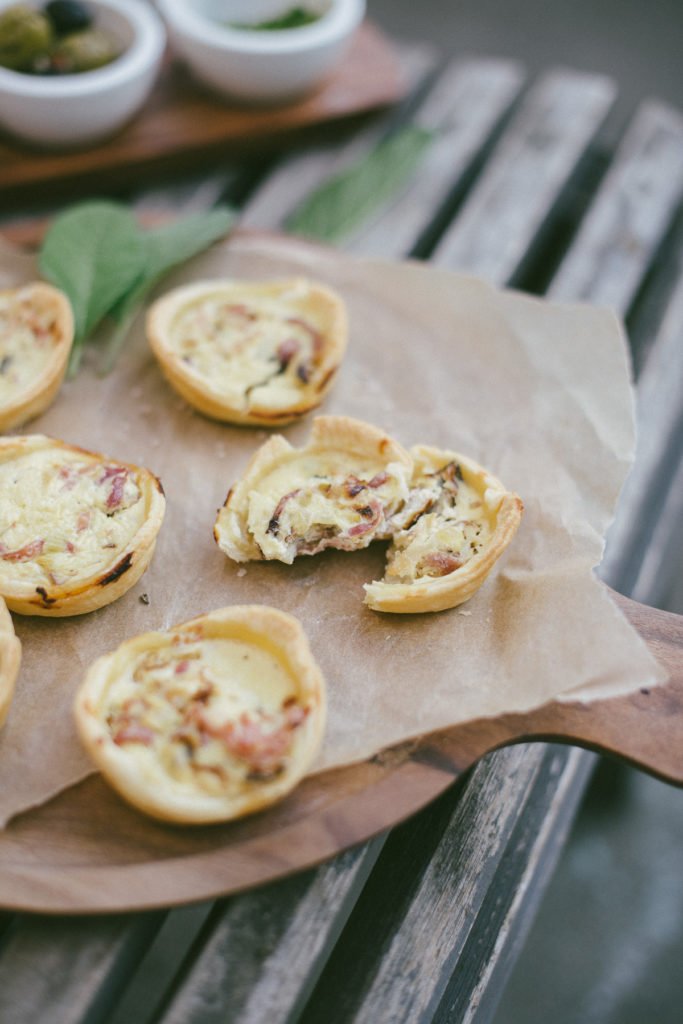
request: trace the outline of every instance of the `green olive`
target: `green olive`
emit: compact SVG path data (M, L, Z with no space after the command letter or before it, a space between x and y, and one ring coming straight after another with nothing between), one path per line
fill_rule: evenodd
M97 29L88 29L83 31L71 34L62 39L53 54L53 62L62 73L76 73L94 70L110 63L120 55L110 36Z
M49 20L42 14L23 4L17 4L7 8L0 13L0 66L19 71L27 69L32 62L48 52L52 41L52 32Z

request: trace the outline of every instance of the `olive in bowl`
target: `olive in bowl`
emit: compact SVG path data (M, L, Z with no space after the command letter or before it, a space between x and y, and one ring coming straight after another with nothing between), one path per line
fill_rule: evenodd
M87 0L83 4L60 1L41 7L0 0L0 127L22 139L42 147L69 147L86 145L108 136L121 127L137 112L146 99L157 76L165 46L165 33L162 21L150 5L139 0ZM16 38L23 42L22 55L7 62L10 35L7 24L15 29L14 54L18 52ZM48 49L36 53L36 42L47 34L50 39ZM38 30L39 18L47 22L47 32ZM84 16L89 19L85 27L74 28L74 22L82 26Z

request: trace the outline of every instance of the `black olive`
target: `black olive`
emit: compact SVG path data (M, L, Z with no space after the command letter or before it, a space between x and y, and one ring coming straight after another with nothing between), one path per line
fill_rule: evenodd
M52 0L45 5L44 11L51 23L56 33L60 35L74 32L89 28L92 23L92 17L86 8L76 0Z

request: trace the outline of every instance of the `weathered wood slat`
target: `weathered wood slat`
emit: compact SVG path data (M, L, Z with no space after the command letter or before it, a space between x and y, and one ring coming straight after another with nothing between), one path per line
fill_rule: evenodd
M642 280L643 273L670 224L683 192L683 119L679 113L660 103L646 103L641 107L628 131L587 217L583 221L575 246L553 281L549 293L553 298L588 299L597 304L606 305L626 313Z
M683 487L679 478L677 487L676 475L683 452L683 276L673 295L660 328L650 349L648 361L640 377L638 388L637 417L639 425L636 460L621 497L616 518L610 531L602 572L604 578L623 592L630 593L639 600L647 600L659 603L666 588L661 577L668 563L671 571L680 573L680 563L667 557L673 537L678 533L680 549L683 545L683 515L679 516Z
M247 1024L281 1024L295 1019L312 988L381 850L385 839L381 837L358 850L350 851L314 872L308 872L219 904L206 929L162 1018L165 1024Z
M615 95L614 82L604 77L560 70L546 74L534 85L503 135L463 210L437 246L433 259L440 265L471 272L498 283L512 279L544 225L605 117Z
M312 190L333 175L350 165L377 142L395 122L402 120L404 109L411 104L411 97L399 109L388 112L379 121L375 120L366 128L355 134L343 145L331 140L325 144L312 145L289 157L285 157L251 196L241 212L240 222L243 227L271 230L281 229L287 217ZM402 51L401 67L412 94L435 68L435 56L429 48L416 46Z
M548 820L548 802L563 794L561 779L570 788L574 773L567 764L580 765L578 753L560 748L544 748L541 758L536 757L539 748L511 748L487 758L476 768L457 802L448 794L409 827L403 826L378 864L368 895L373 912L355 914L302 1018L302 1024L325 1020L330 1024L371 1022L430 1022L448 986L452 973L475 929L478 945L497 934L506 898L511 902L525 871L535 875L536 861L546 844L545 834L516 834L517 822L530 818L536 823ZM425 837L435 816L445 817L438 825L438 840L427 864L423 864ZM490 905L495 876L506 866L506 857L513 860L504 883ZM480 965L481 957L475 952L470 963Z
M138 959L149 945L164 918L164 913L150 913L132 918L128 915L86 919L29 917L22 915L6 937L0 958L0 1020L5 1024L33 1024L47 1019L53 1024L71 1024L87 1019L92 1024L103 1020L128 979Z
M386 257L406 255L428 227L443 204L463 179L505 113L518 95L524 76L521 66L512 61L467 59L454 61L445 69L413 119L414 124L434 132L434 138L412 180L365 224L348 239L348 247L358 254Z

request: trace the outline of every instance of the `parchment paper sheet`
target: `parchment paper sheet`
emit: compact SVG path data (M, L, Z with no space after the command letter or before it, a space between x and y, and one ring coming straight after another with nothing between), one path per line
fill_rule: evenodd
M348 303L351 329L348 357L323 411L348 414L378 424L406 445L421 442L449 447L475 457L523 497L527 509L519 534L484 588L464 607L435 615L391 616L374 613L362 604L362 583L383 575L384 546L353 554L329 552L287 565L249 562L245 571L222 555L211 537L215 511L266 432L214 423L191 410L164 382L144 339L142 317L114 373L100 380L89 367L65 386L53 408L27 428L152 468L163 481L169 505L152 566L135 587L119 601L91 615L66 619L13 618L25 652L15 700L0 743L0 822L46 799L91 771L74 731L69 706L89 661L136 633L165 627L229 603L265 602L300 616L329 685L329 724L319 768L359 760L406 738L475 717L530 708L577 689L585 700L654 684L663 674L592 575L633 448L632 404L625 344L612 314L581 306L560 306L496 290L479 281L418 265L362 262L286 240L239 237L193 261L164 286L225 275L253 278L309 273L338 288ZM0 247L0 285L30 278L35 272L30 258ZM293 443L304 441L311 419L283 431Z

